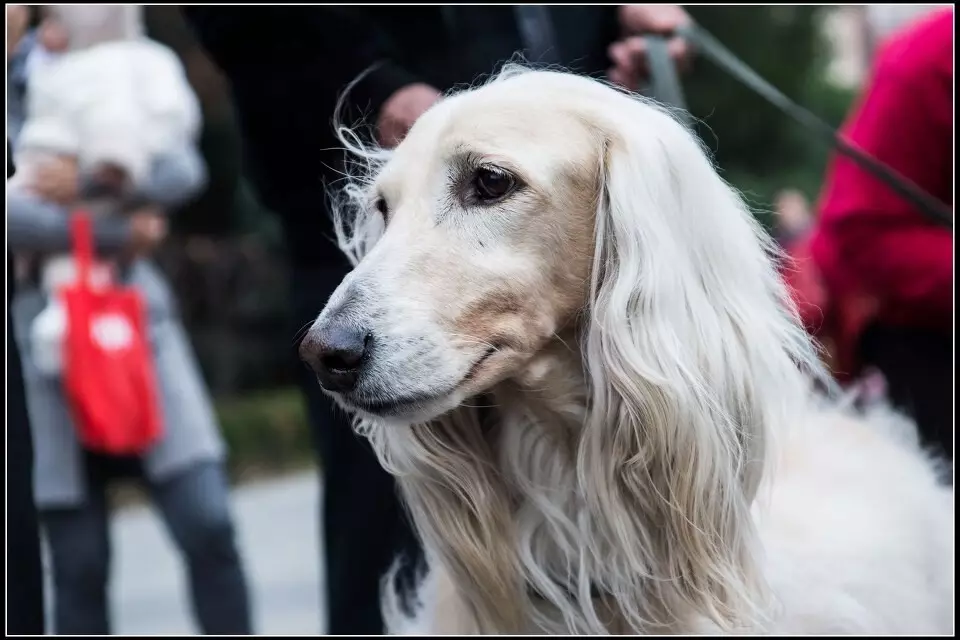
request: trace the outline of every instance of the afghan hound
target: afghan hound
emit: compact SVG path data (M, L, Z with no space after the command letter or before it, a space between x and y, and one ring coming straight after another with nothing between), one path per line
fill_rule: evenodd
M662 106L573 74L508 67L485 85L444 98L420 118L399 147L390 152L367 145L345 127L340 138L363 166L340 201L338 241L355 265L306 334L300 353L341 406L356 415L356 430L371 440L384 467L396 475L430 562L416 629L429 633L946 633L953 632L953 492L942 480L943 468L920 448L913 423L885 408L858 415L838 398L813 393L814 382L825 375L777 270L777 250L736 191L722 180L695 135ZM384 602L400 631L397 598L387 587Z

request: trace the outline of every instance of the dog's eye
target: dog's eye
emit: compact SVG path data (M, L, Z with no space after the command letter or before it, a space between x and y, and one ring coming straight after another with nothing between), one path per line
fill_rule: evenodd
M476 197L481 204L491 204L507 196L514 189L515 181L512 175L502 170L486 167L480 167L475 173L473 183Z
M375 203L375 206L377 210L381 215L386 222L389 210L387 203L383 197L378 197Z

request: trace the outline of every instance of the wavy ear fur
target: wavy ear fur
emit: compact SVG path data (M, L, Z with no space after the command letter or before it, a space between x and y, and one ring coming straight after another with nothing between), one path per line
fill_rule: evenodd
M605 568L603 589L614 596L630 628L665 631L707 620L728 631L761 621L765 594L750 508L759 486L772 438L803 405L806 386L800 369L818 370L817 355L796 320L791 301L775 269L772 245L736 192L720 178L696 138L665 111L621 94L603 109L605 140L602 194L596 219L594 264L584 346L585 366L593 398L580 452L579 477L589 504L598 563Z

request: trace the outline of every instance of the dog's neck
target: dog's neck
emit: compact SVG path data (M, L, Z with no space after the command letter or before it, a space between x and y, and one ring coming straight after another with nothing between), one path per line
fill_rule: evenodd
M522 418L535 422L545 428L552 428L575 437L583 426L588 404L588 391L583 372L582 357L576 334L572 333L554 339L536 354L518 374L494 388L492 394L497 401L497 406L506 414L500 417L508 420Z
M566 576L571 565L581 560L574 530L582 512L577 486L577 451L587 412L588 396L577 335L573 331L552 340L515 376L492 390L493 403L498 409L497 429L489 435L504 482L511 492L514 506L515 544L528 581L528 591L540 620L540 631L564 632L564 624L557 600L574 602L582 595L577 592L584 586ZM605 607L603 593L588 580L589 597L601 611ZM616 617L610 607L604 610L608 632L616 628Z
M428 551L450 574L475 623L472 630L487 633L583 632L598 631L599 624L589 627L580 615L572 625L564 612L574 609L581 588L590 601L591 569L579 580L569 572L580 563L585 545L577 527L584 510L577 488L577 454L587 409L587 393L582 371L581 354L574 334L558 337L538 352L518 375L495 386L484 398L477 398L438 420L400 430L370 425L368 433L386 465L396 474Z
M647 596L634 586L618 587L615 597L603 587L619 569L610 567L610 537L604 528L615 522L591 515L581 487L581 455L590 402L580 348L574 335L558 337L532 358L518 375L493 387L489 402L470 403L430 424L411 425L409 431L377 428L370 433L388 465L397 475L429 553L449 572L474 621L473 631L488 633L663 633L690 628L687 620L666 624L661 611L646 609ZM628 628L619 605L625 599L637 604L636 609L651 623ZM492 425L484 427L477 405L493 404Z

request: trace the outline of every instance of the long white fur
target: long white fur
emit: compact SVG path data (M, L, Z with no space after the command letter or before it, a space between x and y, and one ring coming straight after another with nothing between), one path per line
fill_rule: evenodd
M500 120L505 128L519 99L547 120L561 107L594 133L601 185L596 206L591 274L578 331L559 335L526 360L522 369L492 386L499 424L484 430L469 400L443 414L405 423L360 414L357 427L373 444L385 468L396 474L431 561L430 600L422 613L432 632L654 633L658 632L887 633L953 633L953 492L938 481L938 465L920 449L911 422L883 407L859 416L834 399L818 400L811 391L811 379L824 376L814 346L798 324L789 296L776 271L772 245L736 192L723 182L693 135L664 109L586 78L509 67L486 85L440 103L410 135L421 158L430 158L430 129L476 99L496 114L501 94L513 100ZM340 137L361 167L341 199L338 240L366 280L381 278L387 320L400 333L423 321L423 331L438 331L428 322L431 291L421 289L415 306L395 277L406 250L399 242L377 247L385 229L367 189L383 171L403 170L413 157L368 146L345 128ZM413 363L406 370L415 378L430 371ZM347 295L347 283L332 297L330 306Z

